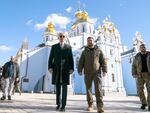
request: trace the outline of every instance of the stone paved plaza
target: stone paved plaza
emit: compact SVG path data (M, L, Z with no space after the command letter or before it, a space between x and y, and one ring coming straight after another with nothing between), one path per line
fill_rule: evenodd
M4 101L0 100L0 113L59 113L59 111L56 111L55 108L56 107L55 102L55 95L53 94L46 94L32 93L34 94L28 93L24 93L20 96L17 92L12 98L12 100L10 101L6 100ZM149 113L148 109L144 110L139 109L140 105L140 103L138 97L132 96L119 96L114 95L110 96L104 96L105 113ZM68 100L67 104L66 111L65 113L88 113L86 110L87 104L85 95L68 95ZM94 111L90 112L92 113L96 113L96 105L94 102ZM1 96L1 92L0 94Z

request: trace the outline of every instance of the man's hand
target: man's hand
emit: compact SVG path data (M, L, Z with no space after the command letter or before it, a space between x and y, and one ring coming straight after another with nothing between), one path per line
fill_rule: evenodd
M19 80L18 76L15 81L19 81Z
M52 73L53 71L52 67L51 69L50 67L49 72Z
M82 72L77 73L81 76L82 76Z
M72 68L69 72L69 74L72 74L73 72Z

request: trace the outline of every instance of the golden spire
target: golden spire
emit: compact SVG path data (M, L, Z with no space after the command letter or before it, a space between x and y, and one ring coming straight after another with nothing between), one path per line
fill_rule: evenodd
M78 0L78 10L80 10L80 6L81 4L80 0Z

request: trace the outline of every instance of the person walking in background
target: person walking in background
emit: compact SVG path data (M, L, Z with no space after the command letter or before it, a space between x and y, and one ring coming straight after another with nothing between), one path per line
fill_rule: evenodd
M102 97L103 99L102 82L102 75L101 71L103 72L103 76L105 76L107 72L107 66L103 53L98 47L97 45L94 45L94 38L92 37L88 37L87 40L87 45L83 51L79 60L78 71L79 75L82 75L82 71L84 68L84 77L86 89L87 99L88 106L87 110L90 111L94 110L93 109L93 104L92 87L92 83L94 80L95 92L97 107L97 112L100 113L104 112L103 106L103 102Z
M74 64L72 50L70 45L66 44L65 43L65 34L63 33L59 33L58 40L59 38L59 43L52 46L50 54L48 68L50 73L52 73L52 84L56 85L56 103L57 105L56 110L65 111L66 102L67 98L67 85L69 85L70 79L70 74L72 74L74 69ZM62 90L62 96L61 95L61 88ZM61 100L61 96L62 98ZM60 107L61 105L61 109Z
M14 83L15 79L19 78L20 74L19 66L18 65L15 61L15 57L13 56L12 55L10 61L4 64L2 73L2 77L4 81L4 82L3 97L2 95L1 100L5 100L6 98L6 96L8 96L8 100L11 100L12 91L14 86Z
M141 104L141 109L145 109L145 108L148 104L148 109L150 112L150 52L146 50L145 44L141 44L140 47L140 52L136 54L136 56L134 58L132 66L132 74L135 79L136 77L137 93L140 99L142 106ZM146 86L147 92L147 100L144 93L144 85Z
M16 78L15 80L13 89L12 94L14 95L16 90L17 91L18 91L21 96L20 83L19 85L20 81L19 78Z

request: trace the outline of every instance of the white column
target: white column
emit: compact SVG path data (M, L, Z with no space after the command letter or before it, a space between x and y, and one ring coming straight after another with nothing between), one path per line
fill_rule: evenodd
M119 46L118 54L118 58L120 62L118 62L118 68L119 70L118 75L119 73L118 80L119 80L118 83L119 81L118 91L121 92L125 93L125 89L123 84L123 80L122 69L121 62L121 58L120 54L121 48Z
M107 75L104 79L105 83L104 81L104 90L105 92L109 92L109 85L110 87L109 82L109 69ZM102 44L103 49L102 47L102 49L105 54L105 57L108 57L108 54L107 51L108 53L107 49L108 51L107 46L106 44ZM104 43L106 43L105 40ZM108 62L107 65L108 67Z

